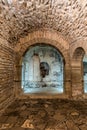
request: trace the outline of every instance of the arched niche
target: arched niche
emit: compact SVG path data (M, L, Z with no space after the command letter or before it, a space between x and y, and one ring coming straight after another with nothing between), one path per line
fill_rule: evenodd
M77 47L74 51L73 56L71 60L71 65L72 73L71 71L72 83L72 96L76 98L82 98L84 90L83 79L83 59L85 52L83 48L81 47Z
M84 90L84 94L87 94L87 55L84 55L83 60L83 80Z
M21 77L22 73L21 75L23 57L27 50L32 46L36 45L37 43L39 44L43 43L47 45L50 45L57 49L61 54L63 56L64 62L64 90L63 94L58 94L57 96L55 94L54 96L52 95L48 97L47 95L47 98L51 97L52 98L56 96L57 97L62 98L72 97L71 96L71 78L70 71L69 54L69 46L68 42L66 42L62 36L57 32L51 30L45 29L41 30L40 30L29 33L29 35L21 39L20 40L19 44L18 42L15 48L17 62L15 63L14 72L15 73L14 78L14 82L15 80L14 84L15 88L14 86L14 92L17 97L20 97L21 95L25 97L25 96L22 90L21 89ZM29 95L27 96L31 97L33 96ZM41 99L41 96L40 97Z
M82 61L82 59L84 56L85 52L83 48L81 47L77 47L79 48L76 48L73 55L73 59L78 61Z
M54 47L50 45L45 44L41 43L43 44L37 44L33 46L29 47L23 56L22 63L22 88L24 93L44 93L49 94L49 93L53 94L64 93L64 61L63 57L59 51Z

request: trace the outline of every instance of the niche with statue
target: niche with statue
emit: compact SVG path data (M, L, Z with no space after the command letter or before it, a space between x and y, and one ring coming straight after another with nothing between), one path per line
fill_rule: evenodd
M59 51L55 48L53 46L42 44L36 44L38 45L32 46L30 47L25 54L23 58L22 65L22 88L25 94L26 93L63 93L64 89L63 85L64 71L63 73L64 69L63 58Z

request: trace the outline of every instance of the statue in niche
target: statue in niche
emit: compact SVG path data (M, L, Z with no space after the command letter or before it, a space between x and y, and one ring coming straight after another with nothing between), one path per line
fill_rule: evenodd
M42 87L47 87L47 85L44 81L43 83L43 78L45 78L47 74L48 76L49 74L49 67L48 63L44 62L41 62L40 65L40 71L41 77Z
M40 69L41 77L44 78L45 78L46 75L49 75L49 67L48 63L45 62L41 62L40 65Z

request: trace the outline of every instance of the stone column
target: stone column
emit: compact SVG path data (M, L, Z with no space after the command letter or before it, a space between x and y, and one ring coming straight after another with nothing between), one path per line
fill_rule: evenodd
M22 81L21 83L22 79L21 81L22 77L21 78L22 74L22 63L21 65L20 61L18 57L14 60L16 61L14 67L14 93L15 97L19 97L22 92L23 92L22 89Z
M77 59L78 60L72 59L71 64L71 70L72 76L71 74L72 82L72 94L73 98L81 98L83 93L83 78L82 65L81 60Z
M72 94L70 93L72 93L71 88L71 72L70 63L66 63L65 65L64 78L64 87L65 85L64 89L65 88L64 92L65 90L65 95L69 97L70 99Z

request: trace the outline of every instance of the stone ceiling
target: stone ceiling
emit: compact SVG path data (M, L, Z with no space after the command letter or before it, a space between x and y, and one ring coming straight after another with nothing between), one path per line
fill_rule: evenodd
M15 45L19 39L21 37L22 37L32 31L41 28L45 28L57 30L59 32L71 43L79 39L87 40L87 0L0 0L0 37L2 37L7 40L8 40L11 45Z

